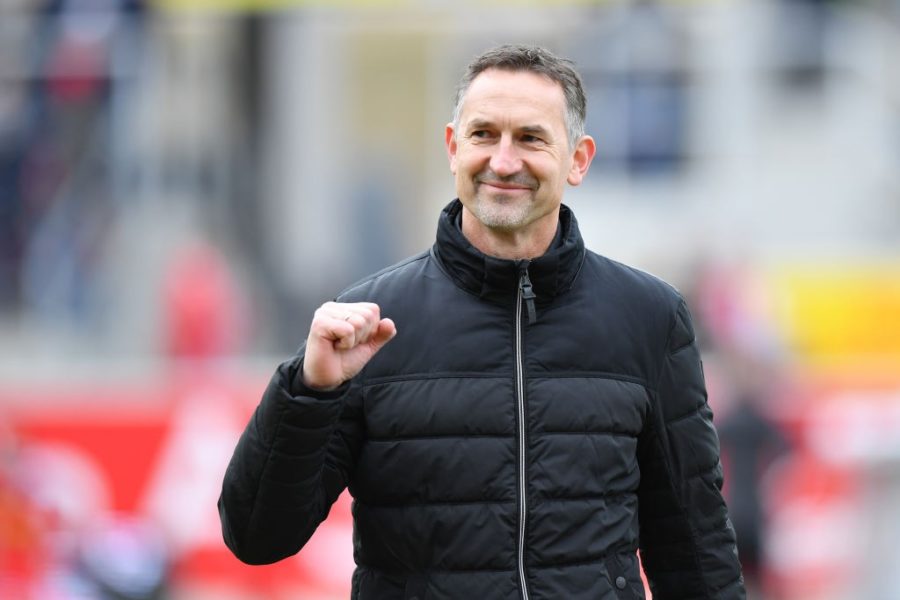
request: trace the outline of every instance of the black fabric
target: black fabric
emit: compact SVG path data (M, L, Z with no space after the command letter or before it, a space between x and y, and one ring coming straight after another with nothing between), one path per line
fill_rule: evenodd
M303 353L280 366L239 442L225 476L219 507L225 541L239 559L252 564L272 562L299 552L345 486L353 496L355 571L352 598L503 599L523 598L519 567L519 477L525 482L524 575L530 599L619 599L644 597L636 554L639 549L655 598L744 598L733 533L720 492L722 481L718 450L689 314L677 291L655 278L585 250L573 213L563 206L560 223L562 243L527 265L537 298L537 321L521 321L524 386L524 473L519 467L516 322L519 263L486 257L468 243L454 222L461 206L456 200L442 212L435 248L358 283L338 296L340 301L373 301L397 324L398 334L353 381L327 396L315 394L294 382Z
M496 303L507 304L515 302L519 279L518 261L504 260L485 255L471 245L456 224L462 205L455 200L442 213L433 252L438 260L456 284L476 296ZM584 261L585 249L574 215L563 205L560 216L560 229L561 243L552 245L545 254L529 262L528 271L539 304L551 302L556 296L572 285Z

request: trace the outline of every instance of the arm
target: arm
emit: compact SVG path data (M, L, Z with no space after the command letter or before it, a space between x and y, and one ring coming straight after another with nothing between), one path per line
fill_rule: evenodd
M347 484L347 478L353 464L359 433L348 383L333 391L318 392L305 386L297 375L302 367L302 357L280 365L270 382L258 407L240 438L225 474L218 505L225 543L241 561L251 564L268 564L294 554L299 551L327 515L330 507Z
M362 436L362 422L358 400L350 381L382 346L395 335L396 330L391 319L381 319L378 306L370 303L343 304L328 302L316 311L302 355L278 368L240 439L226 471L218 505L225 543L240 560L250 564L265 564L274 562L298 552L325 518L332 504L348 483Z
M640 543L642 560L654 597L660 600L683 599L720 599L745 598L745 593L735 543L735 536L721 492L723 480L717 435L712 423L712 413L707 403L701 363L688 310L681 300L669 335L647 424L639 440L638 455L642 474L639 495Z

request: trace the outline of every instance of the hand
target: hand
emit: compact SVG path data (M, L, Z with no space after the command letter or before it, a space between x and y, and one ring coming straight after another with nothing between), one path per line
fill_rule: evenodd
M380 318L380 309L377 304L364 302L354 303L327 302L315 311L306 345L302 374L304 384L313 389L324 391L334 389L357 374L369 361L396 333L396 326L390 318Z

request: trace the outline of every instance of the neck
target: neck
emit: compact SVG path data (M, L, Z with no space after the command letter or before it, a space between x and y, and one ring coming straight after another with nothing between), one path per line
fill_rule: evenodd
M462 232L469 242L483 254L497 258L514 260L535 258L544 254L550 246L557 230L559 215L559 208L520 229L508 230L486 227L463 206L462 215Z

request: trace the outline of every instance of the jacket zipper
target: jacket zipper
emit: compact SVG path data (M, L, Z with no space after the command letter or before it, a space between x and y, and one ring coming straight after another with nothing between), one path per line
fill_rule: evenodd
M519 263L520 276L517 294L515 339L516 343L516 382L518 422L519 517L518 546L518 569L523 600L529 600L525 569L524 555L527 509L526 459L525 393L522 327L522 314L523 304L526 304L530 323L534 322L535 316L534 301L535 297L527 271L530 262L526 260Z
M528 323L533 324L536 320L535 300L536 296L533 289L528 273L528 266L531 262L526 260L520 264L519 294L520 296L519 305L524 298L528 316Z

